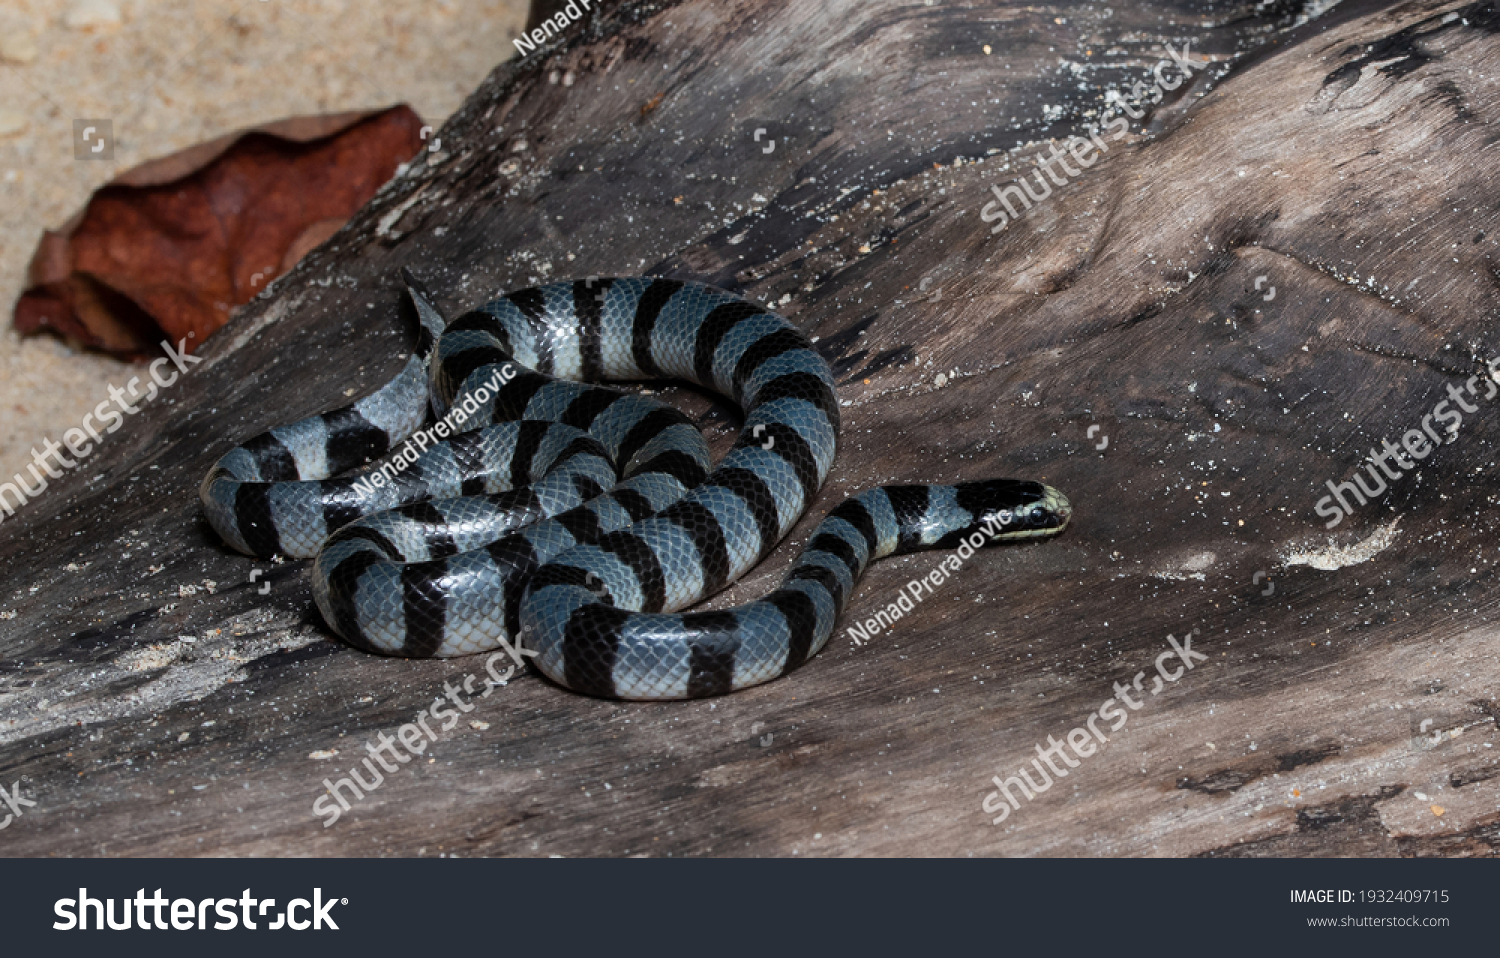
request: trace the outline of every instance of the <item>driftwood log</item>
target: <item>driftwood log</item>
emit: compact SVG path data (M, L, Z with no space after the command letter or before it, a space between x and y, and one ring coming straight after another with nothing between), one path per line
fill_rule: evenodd
M202 360L89 457L0 526L0 782L36 803L0 833L5 853L33 855L1493 855L1500 841L1497 409L1485 365L1500 354L1500 168L1492 134L1500 117L1500 15L1486 3L1198 5L1151 0L1126 5L687 0L617 6L573 22L545 48L499 67L416 161L344 228L198 350ZM655 706L590 700L523 673L327 827L312 807L366 752L483 664L381 659L347 649L319 624L302 563L256 562L225 549L200 517L195 488L214 458L251 435L378 387L410 346L395 279L402 265L421 275L455 314L505 289L561 278L645 273L709 281L776 306L823 347L839 374L845 418L833 480L775 558L714 601L721 607L770 589L818 517L847 494L878 483L1014 476L1046 480L1072 497L1077 519L1060 540L981 552L909 612L857 645L846 631L792 677L717 700ZM877 564L841 624L863 624L944 559L927 553ZM1076 729L1105 706L1104 744L1051 755L1051 787L1007 804L995 788ZM727 449L736 412L687 389L667 389ZM1344 512L1323 497L1358 474L1373 495ZM1189 640L1193 669L1162 655Z

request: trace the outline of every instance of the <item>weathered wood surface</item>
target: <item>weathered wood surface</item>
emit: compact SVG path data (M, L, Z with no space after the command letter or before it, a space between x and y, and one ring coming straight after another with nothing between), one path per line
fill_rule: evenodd
M0 527L5 563L0 629L0 780L38 803L0 833L6 854L1494 855L1500 832L1496 631L1496 403L1467 416L1455 439L1330 533L1313 505L1385 437L1397 440L1500 350L1494 121L1500 116L1500 17L1479 3L1343 6L1299 27L1295 5L1068 5L690 1L621 7L494 73L441 134L443 148L390 185L366 211L205 345L202 364L137 416L102 451ZM715 282L773 304L815 336L838 366L846 417L835 477L778 557L717 601L738 601L767 589L818 517L847 493L878 483L1012 475L1046 479L1072 496L1078 518L1059 541L985 552L887 632L858 647L843 633L793 677L717 700L652 706L587 700L526 674L481 702L465 721L326 830L311 805L380 732L394 732L479 661L390 661L347 650L320 628L302 565L254 562L223 549L199 516L194 489L211 462L236 441L383 383L406 341L392 278L403 264L425 277L454 311L539 279L648 272ZM1029 172L1040 142L1084 132L1110 88L1127 89L1188 40L1193 57L1216 64L1172 92L1091 167L994 236L981 218L990 190ZM980 808L992 775L1013 775L1051 735L1062 737L1191 629L1206 660L1144 704L1107 745L997 827ZM889 559L866 577L844 624L870 616L942 557ZM733 411L674 390L726 445Z

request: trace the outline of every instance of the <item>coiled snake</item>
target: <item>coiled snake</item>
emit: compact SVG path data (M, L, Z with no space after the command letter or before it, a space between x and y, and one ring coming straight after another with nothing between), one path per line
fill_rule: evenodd
M684 699L719 694L767 681L795 668L822 649L867 564L883 556L956 545L982 531L984 543L1056 534L1067 525L1072 511L1064 495L1041 483L1013 480L880 487L845 500L817 527L782 586L762 599L728 611L676 613L731 583L764 558L799 519L832 469L840 415L832 372L805 336L782 318L732 293L689 282L644 277L564 282L512 292L448 323L413 276L402 274L422 325L419 347L392 383L350 406L273 429L222 456L199 491L208 521L231 546L250 555L311 557L316 604L333 630L360 649L404 656L451 656L487 651L517 638L546 676L577 692L627 699ZM592 385L600 380L683 379L730 398L744 410L745 424L730 454L713 468L705 440L683 415L650 398ZM424 450L396 445L436 418L436 442Z

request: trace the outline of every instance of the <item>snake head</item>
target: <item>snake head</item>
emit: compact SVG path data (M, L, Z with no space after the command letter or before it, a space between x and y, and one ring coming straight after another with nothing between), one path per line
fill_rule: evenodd
M1062 531L1071 521L1072 506L1060 491L1041 483L1023 480L997 479L959 484L956 488L958 503L978 517L980 528L988 532L994 540L1024 539L1054 535Z

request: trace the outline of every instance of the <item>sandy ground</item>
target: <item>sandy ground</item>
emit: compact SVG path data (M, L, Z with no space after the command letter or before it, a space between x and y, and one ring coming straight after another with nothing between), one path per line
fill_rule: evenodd
M496 64L516 54L511 40L523 28L529 0L109 0L0 0L0 307L0 482L21 469L45 437L56 439L133 374L127 365L44 335L20 338L11 324L13 304L24 286L26 266L44 228L60 225L117 172L200 141L288 115L374 108L405 101L433 126L441 123ZM110 118L115 136L113 160L77 160L74 155L74 118Z

